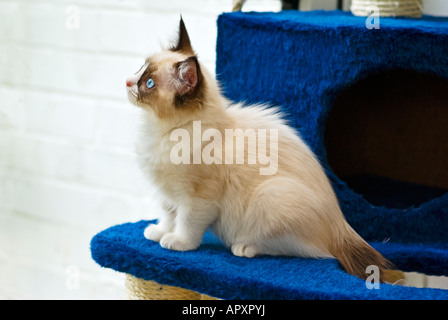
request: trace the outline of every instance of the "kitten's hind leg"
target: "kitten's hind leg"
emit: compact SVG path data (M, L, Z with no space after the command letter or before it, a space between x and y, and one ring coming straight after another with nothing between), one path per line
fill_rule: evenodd
M235 256L246 257L252 258L261 253L260 248L256 245L250 245L242 243L236 243L232 245L231 250L232 252Z
M323 215L316 209L322 204L318 194L299 181L289 178L278 177L267 180L258 186L253 197L247 207L241 229L232 246L232 253L239 256L252 257L256 255L280 255L312 257L326 257L330 256L326 247L330 231Z

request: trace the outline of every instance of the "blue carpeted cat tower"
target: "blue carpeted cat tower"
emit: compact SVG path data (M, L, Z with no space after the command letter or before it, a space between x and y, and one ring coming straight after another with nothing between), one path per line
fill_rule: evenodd
M414 18L381 18L380 29L366 29L366 18L356 17L347 12L310 12L284 11L279 13L245 13L239 12L222 14L218 20L217 65L216 70L225 95L233 101L264 102L281 106L288 119L315 152L326 169L348 222L374 247L403 271L414 271L434 275L448 275L448 130L448 19L430 17ZM448 299L448 290L406 287L381 284L380 289L368 289L363 280L346 274L335 259L311 259L263 256L251 259L233 256L213 235L207 233L200 248L189 252L178 252L167 250L144 238L143 232L149 221L114 226L96 235L91 242L92 257L98 264L130 275L134 279L160 284L157 289L177 287L222 299Z

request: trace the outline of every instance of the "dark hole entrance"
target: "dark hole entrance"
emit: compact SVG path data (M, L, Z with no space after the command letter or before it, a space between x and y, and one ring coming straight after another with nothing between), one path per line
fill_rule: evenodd
M360 194L373 205L394 208L406 208L419 205L448 192L448 80L428 74L423 74L411 71L396 70L371 75L349 87L340 94L328 116L325 131L325 140L328 162L337 176L346 182L351 189Z

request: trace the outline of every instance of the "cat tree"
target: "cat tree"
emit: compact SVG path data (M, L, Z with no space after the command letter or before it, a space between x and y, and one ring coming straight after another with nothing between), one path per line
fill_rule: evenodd
M446 141L448 117L448 19L427 17L420 18L381 19L380 29L367 29L364 18L341 12L308 12L285 11L278 13L225 13L218 18L217 64L216 70L226 96L233 101L265 102L280 106L291 124L298 130L320 159L333 185L343 211L349 223L368 241L401 270L421 272L434 275L448 275L448 149ZM113 226L97 235L91 241L92 258L102 266L129 274L128 285L132 288L143 286L145 290L168 293L179 287L185 290L183 297L200 300L203 294L222 299L448 299L448 290L404 287L382 284L380 290L368 290L364 281L345 273L335 259L311 259L263 256L251 259L234 256L208 232L197 251L177 252L163 249L158 244L144 239L143 232L149 221Z

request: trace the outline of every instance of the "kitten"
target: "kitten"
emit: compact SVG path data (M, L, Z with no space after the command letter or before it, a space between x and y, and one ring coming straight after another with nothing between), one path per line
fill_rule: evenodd
M365 279L368 265L376 265L381 272L381 281L395 282L402 274L389 270L390 263L361 238L347 223L339 207L337 199L324 171L314 155L301 138L282 119L276 109L265 106L243 106L239 104L232 104L222 96L218 83L200 63L191 45L185 26L181 18L178 39L172 47L149 57L141 69L126 81L129 101L145 110L145 121L137 150L140 165L145 174L159 187L164 211L157 224L150 224L143 233L146 238L158 242L166 249L183 251L196 249L200 245L205 231L209 228L229 247L234 255L248 257L259 255L286 255L319 258L336 258L347 272ZM215 135L215 153L221 153L223 158L216 157L212 163L195 162L194 153L203 154L206 144L194 142L189 139L173 139L173 131L180 130L194 136L194 123L200 123L200 134L207 132L221 133L222 138L229 129L254 130L275 130L277 137L273 143L273 135L268 135L271 140L266 149L277 162L277 167L269 174L260 174L263 163L226 163L230 156L241 155L246 159L255 152L244 139L244 151L237 150ZM184 156L188 163L173 163L173 156L180 150L190 152Z

